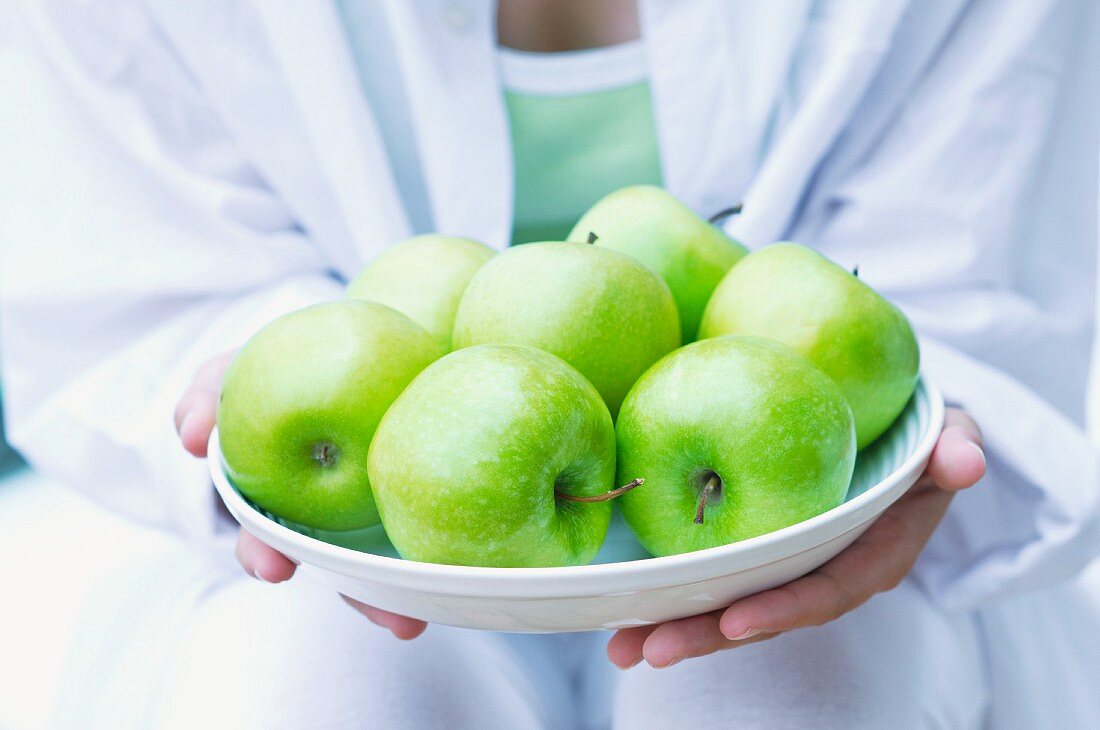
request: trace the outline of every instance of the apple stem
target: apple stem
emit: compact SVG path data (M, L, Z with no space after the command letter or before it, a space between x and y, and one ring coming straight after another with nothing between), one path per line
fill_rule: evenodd
M594 232L590 231L588 234L586 243L590 244L595 244L599 237Z
M859 268L858 263L852 270L851 272L854 277L858 278L859 276Z
M617 497L643 484L645 478L637 478L622 486L599 495L589 496L580 496L568 494L555 489L555 496L562 499L575 502L590 503L608 501Z
M701 492L694 520L694 523L701 525L704 523L704 512L707 505L709 497L718 486L719 478L716 473L712 473Z
M708 222L716 225L722 222L726 219L734 215L739 215L743 209L742 203L738 203L733 206L724 209L716 213L709 218Z
M322 467L329 467L336 463L338 453L336 448L333 444L325 443L314 444L312 455L315 461Z

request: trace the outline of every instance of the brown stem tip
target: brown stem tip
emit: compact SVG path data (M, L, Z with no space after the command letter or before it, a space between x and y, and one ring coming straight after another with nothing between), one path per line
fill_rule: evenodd
M851 272L854 277L858 278L859 276L859 268L858 263L852 270Z
M599 495L589 496L578 496L555 490L555 496L561 499L574 502L591 503L608 501L617 497L643 484L645 478L637 478L622 486Z
M599 237L594 232L590 231L588 234L586 243L590 244L595 244Z
M734 215L739 215L743 209L742 203L738 203L735 205L724 209L716 213L709 218L708 222L716 225L722 222L726 219Z
M704 514L710 495L717 489L720 479L716 473L712 473L701 492L696 511L694 523L700 525L704 524Z
M332 467L336 462L339 454L338 450L333 444L321 442L314 445L312 449L312 458L322 467Z

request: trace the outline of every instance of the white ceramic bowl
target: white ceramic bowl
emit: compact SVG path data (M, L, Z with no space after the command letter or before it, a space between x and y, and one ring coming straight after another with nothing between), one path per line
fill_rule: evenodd
M711 549L659 558L649 557L616 514L604 546L593 565L575 567L535 568L482 568L424 563L399 559L380 527L349 533L324 533L287 524L259 510L237 492L225 476L216 432L211 436L209 465L214 484L230 512L248 531L300 564L301 568L341 593L379 608L432 622L472 628L519 632L559 632L619 628L669 620L714 610L750 594L786 583L815 569L853 542L879 515L914 483L924 468L943 424L943 400L934 386L922 379L911 401L891 429L859 455L853 480L845 503L821 515L773 533Z

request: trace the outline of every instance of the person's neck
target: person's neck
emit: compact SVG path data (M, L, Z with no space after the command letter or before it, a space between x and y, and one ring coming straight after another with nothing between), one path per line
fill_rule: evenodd
M500 0L497 19L499 43L503 46L521 51L538 52L561 52L609 46L636 40L640 35L636 0L522 0Z

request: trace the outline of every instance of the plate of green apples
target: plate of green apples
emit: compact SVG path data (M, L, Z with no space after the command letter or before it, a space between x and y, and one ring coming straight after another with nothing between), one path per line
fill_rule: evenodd
M254 334L228 367L208 452L211 478L226 507L244 528L341 594L382 609L439 624L512 632L562 632L631 627L704 613L807 574L845 549L921 476L943 426L944 403L934 385L919 376L919 344L905 315L854 272L801 245L782 242L751 252L661 189L637 186L612 193L583 216L566 241L526 244L498 253L468 238L420 236L388 249L349 285L347 298L288 313Z
M944 404L932 385L921 381L900 418L884 435L859 453L844 503L813 518L767 534L722 546L653 558L638 541L618 511L613 512L605 538L591 564L565 567L506 568L451 565L402 559L380 526L354 531L327 532L296 525L259 509L232 486L221 463L216 433L211 440L211 472L215 486L230 511L245 529L298 562L302 569L343 594L379 608L440 624L512 632L560 632L619 628L669 620L719 609L742 597L783 584L813 570L843 550L916 481L928 459L942 423Z

